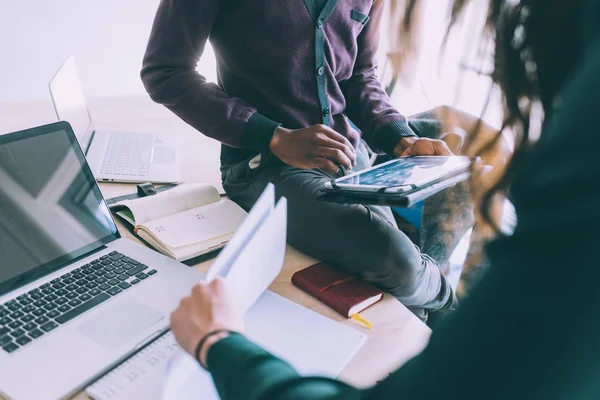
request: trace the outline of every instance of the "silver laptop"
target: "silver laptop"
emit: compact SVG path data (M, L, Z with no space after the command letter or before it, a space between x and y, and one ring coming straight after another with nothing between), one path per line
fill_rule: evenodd
M88 111L85 98L79 78L75 58L72 54L64 63L50 83L50 91L55 110L59 121L66 121L70 123L86 155L89 164L95 177L99 181L112 182L133 182L173 183L179 181L179 172L177 142L168 136L143 133L96 131L92 120Z
M0 395L15 399L56 399L74 393L168 329L169 316L181 297L188 294L195 283L202 279L202 274L132 241L121 238L70 125L64 121L53 124L0 136Z

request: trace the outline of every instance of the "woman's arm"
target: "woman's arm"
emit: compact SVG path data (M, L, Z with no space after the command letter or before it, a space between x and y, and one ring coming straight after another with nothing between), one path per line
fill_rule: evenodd
M209 354L209 367L224 399L247 398L249 393L255 398L331 398L468 399L597 399L600 392L600 354L597 350L600 336L600 320L596 317L600 306L600 259L596 250L600 243L600 135L597 122L600 96L600 46L597 42L594 52L564 95L562 105L548 122L542 138L520 169L513 188L519 223L513 236L498 241L489 248L492 267L455 314L437 326L426 349L381 384L363 393L336 382L311 378L301 378L286 364L242 339L226 339L216 344Z
M252 343L236 332L243 332L243 318L233 301L227 287L220 277L209 283L202 282L194 286L191 295L182 299L178 307L171 315L171 329L182 348L210 370L221 398L226 399L251 399L286 398L337 399L353 399L359 391L337 381L321 378L301 378L291 366Z
M225 400L280 399L349 399L358 398L360 391L338 381L322 378L303 378L288 364L272 355L240 335L233 335L219 341L211 347L208 353L207 366L212 375L221 398Z
M597 250L600 245L600 132L598 125L600 99L600 40L597 40L562 96L562 102L548 119L541 139L519 167L511 189L519 220L514 235L489 245L491 267L457 312L437 326L426 349L379 385L363 393L334 381L315 378L300 378L291 367L238 336L223 339L208 349L208 365L223 399L254 398L324 399L383 398L439 400L444 399L576 399L600 399L600 319L597 314L600 309L600 256ZM172 316L172 329L181 345L192 354L203 335L213 329L242 330L240 315L236 316L222 281L195 286L192 298L186 298Z

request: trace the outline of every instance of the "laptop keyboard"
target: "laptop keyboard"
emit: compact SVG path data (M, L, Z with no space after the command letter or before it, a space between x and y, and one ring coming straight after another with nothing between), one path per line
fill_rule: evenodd
M114 251L83 266L61 276L8 302L0 305L0 346L4 351L11 353L67 322L157 273L155 269L149 270L148 266Z
M152 135L138 134L140 135L124 134L111 134L107 150L101 166L100 173L106 175L129 176L146 176L149 172L151 153L150 153L153 137Z

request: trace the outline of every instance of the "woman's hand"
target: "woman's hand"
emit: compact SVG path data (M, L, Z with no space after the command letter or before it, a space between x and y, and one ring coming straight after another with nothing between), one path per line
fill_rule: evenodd
M195 357L196 348L201 340L207 333L217 330L224 330L238 332L243 332L243 316L235 305L232 297L229 292L224 280L217 278L209 283L202 282L195 285L192 290L191 296L184 297L177 308L171 315L171 329L177 341L184 350ZM200 363L206 367L206 357L211 346L228 335L226 333L211 336L205 343L200 354Z

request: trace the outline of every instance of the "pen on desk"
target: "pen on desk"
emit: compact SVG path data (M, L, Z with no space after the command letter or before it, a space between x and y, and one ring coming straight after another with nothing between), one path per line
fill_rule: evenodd
M369 329L373 328L373 324L368 321L361 316L360 314L356 313L352 314L349 317L359 322Z

